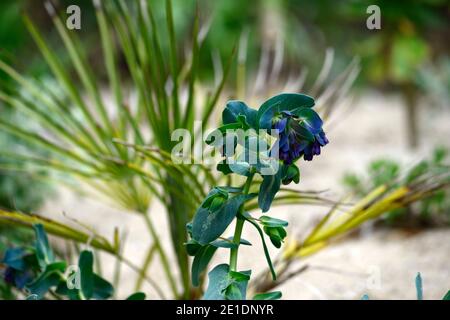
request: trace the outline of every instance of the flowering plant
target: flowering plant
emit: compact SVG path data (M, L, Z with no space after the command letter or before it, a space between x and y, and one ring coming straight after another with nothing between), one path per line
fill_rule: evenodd
M186 226L191 239L185 244L188 254L194 257L192 265L192 282L195 287L200 284L201 276L218 248L230 249L230 264L220 264L209 272L209 285L203 297L205 299L224 299L237 300L246 299L247 286L252 271L237 271L238 250L240 245L252 245L246 240L241 238L244 223L248 222L256 228L261 238L265 256L274 281L276 274L268 250L264 233L275 247L280 248L287 234L285 229L289 222L266 215L257 218L245 211L245 203L258 196L258 204L263 213L269 211L272 202L282 184L299 183L300 171L295 162L301 158L308 161L321 152L321 148L327 144L328 140L322 128L323 123L320 117L313 109L314 99L306 95L288 93L275 96L264 102L258 110L248 107L243 101L229 101L222 114L222 125L209 136L206 142L219 148L223 158L216 168L224 174L236 174L246 177L246 181L241 187L227 186L218 186L212 189L200 205L191 223ZM259 293L253 299L277 299L281 297L281 292ZM222 236L233 220L236 220L234 235L230 238ZM252 192L252 181L256 175L261 175L262 181L257 192ZM246 134L237 139L236 130L245 130Z

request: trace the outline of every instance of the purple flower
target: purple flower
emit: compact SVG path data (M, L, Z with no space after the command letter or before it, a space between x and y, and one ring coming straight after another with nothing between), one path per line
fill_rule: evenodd
M319 155L321 152L321 148L329 142L322 128L322 121L318 115L310 109L308 109L308 113L304 114L296 115L288 111L284 111L275 116L272 122L272 128L279 131L279 159L283 161L285 165L290 165L303 156L304 160L311 161L315 155Z

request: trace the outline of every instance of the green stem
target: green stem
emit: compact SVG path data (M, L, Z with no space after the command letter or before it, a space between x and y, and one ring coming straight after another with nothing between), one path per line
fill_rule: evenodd
M238 250L240 244L243 227L245 220L242 216L243 211L245 206L241 206L239 213L237 216L237 218L234 235L233 237L233 241L236 245L236 247L230 250L230 271L236 271L237 267ZM248 195L250 187L254 176L254 172L251 172L247 179L245 184L243 188L243 194Z

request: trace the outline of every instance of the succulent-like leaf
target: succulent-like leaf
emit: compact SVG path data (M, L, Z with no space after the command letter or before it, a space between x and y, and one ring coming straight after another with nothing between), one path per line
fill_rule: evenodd
M219 239L212 242L211 241L211 245L215 246L219 248L225 248L229 249L238 247L238 245L237 244L233 242L232 237L231 237L227 239ZM244 239L241 238L240 240L240 244L243 245L251 246L252 244L248 241Z
M32 282L26 286L30 293L37 295L39 299L43 297L51 287L57 286L61 279L61 274L63 274L66 268L66 262L55 262L53 263L47 264L43 272Z
M92 299L102 300L110 298L113 294L114 293L114 289L112 285L107 281L101 277L94 273L93 278L93 292Z
M214 212L209 212L207 209L200 207L195 216L192 223L192 238L202 245L205 245L217 239L221 235L236 216L240 208L246 200L251 199L255 195L237 195L227 200L219 210Z
M224 124L226 124L238 122L238 116L244 116L247 124L252 128L256 128L257 112L256 110L248 107L244 102L240 101L229 101L226 106L222 114L222 120Z
M54 255L52 250L49 245L48 239L42 224L37 224L33 226L36 236L36 255L41 269L45 269L46 266L54 262Z
M274 218L267 216L261 216L259 219L260 223L264 226L271 227L286 227L288 226L288 222L280 219Z
M200 274L204 271L211 260L213 256L217 249L217 246L207 245L199 249L199 250L195 256L194 260L192 264L191 274L192 278L192 284L197 287L200 283Z
M259 206L263 212L267 212L270 208L272 202L276 194L279 190L281 185L281 171L283 170L278 170L278 172L272 175L263 175L263 181L260 187L258 198L258 202Z
M81 292L82 290L83 295L86 299L90 299L93 295L94 281L93 264L94 258L92 252L87 250L85 250L80 253L78 265L79 266L80 276Z

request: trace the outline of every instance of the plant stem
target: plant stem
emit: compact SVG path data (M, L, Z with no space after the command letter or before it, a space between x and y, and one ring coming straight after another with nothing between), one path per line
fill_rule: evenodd
M230 271L236 271L237 267L238 250L240 244L243 227L245 220L241 215L244 209L244 205L242 205L237 216L236 220L235 233L234 231L233 241L236 245L236 247L230 250ZM243 194L248 195L250 187L254 176L254 172L251 172L247 179L243 189Z

